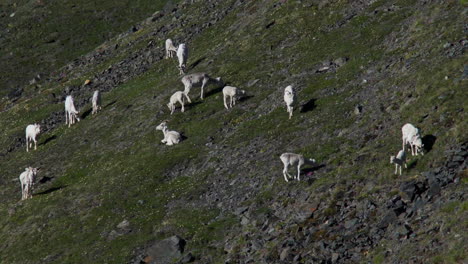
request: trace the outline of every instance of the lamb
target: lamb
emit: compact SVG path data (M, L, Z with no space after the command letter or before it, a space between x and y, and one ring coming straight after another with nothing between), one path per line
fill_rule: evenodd
M230 107L232 108L235 104L237 99L241 96L246 94L246 92L245 91L232 86L225 86L223 89L223 93L224 105L226 109L229 109L227 102L228 97L230 97Z
M181 105L181 112L184 112L184 95L188 100L188 96L182 91L177 91L170 97L170 101L167 105L171 111L171 116L175 110L175 105L178 101Z
M65 107L66 123L67 124L70 126L75 123L75 119L79 122L80 120L77 115L80 112L75 109L73 98L70 94L69 96L66 97L65 103Z
M171 145L178 144L181 140L181 134L175 131L169 131L167 125L167 121L163 121L161 124L156 127L156 130L160 130L163 132L164 136L164 139L160 141L165 144L167 145Z
M167 39L165 43L166 53L166 57L164 58L171 58L175 56L177 51L177 49L174 45L171 39Z
M32 148L32 140L34 143L34 150L38 149L37 148L37 141L36 139L38 135L40 132L40 125L36 123L37 124L28 125L25 131L26 133L26 142L27 152L30 150L27 148Z
M188 58L188 49L186 45L187 44L180 44L178 47L177 51L177 55L179 63L179 65L180 75L184 74L186 70L186 65Z
M406 159L406 154L404 150L404 149L399 151L396 157L392 155L390 158L390 164L395 164L395 175L397 174L398 166L400 169L400 176L402 173L402 167L404 164L405 168L407 168Z
M223 87L224 83L221 79L221 77L214 78L210 77L207 73L194 73L184 76L181 80L184 85L184 92L186 95L189 103L191 103L191 101L188 95L192 87L201 87L201 93L200 98L203 99L204 95L204 87L209 84L213 83Z
M402 128L402 137L403 145L402 149L404 150L407 144L409 144L411 149L411 154L414 156L419 154L420 152L423 156L424 155L423 150L424 145L423 145L420 133L418 128L417 128L411 124L407 123Z
M101 105L101 96L99 90L97 90L93 93L92 102L92 113L93 115L97 113L102 108Z
M293 114L293 106L295 99L296 95L292 85L290 85L286 87L284 91L284 100L286 104L287 110L287 111L289 114L289 118L290 120Z
M38 168L35 168L29 167L24 169L26 170L20 174L19 179L21 184L22 198L21 200L26 200L24 199L32 198L32 190L35 178L37 174Z
M300 171L301 167L305 164L314 165L317 163L314 159L305 159L303 155L291 153L283 153L280 157L281 160L284 166L283 173L285 181L288 182L288 177L296 178L299 182L300 180ZM289 166L297 166L297 177L295 177L291 176L288 172Z

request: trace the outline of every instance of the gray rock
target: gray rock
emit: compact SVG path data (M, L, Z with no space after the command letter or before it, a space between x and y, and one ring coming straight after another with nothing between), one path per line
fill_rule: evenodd
M290 248L288 247L284 249L283 249L280 255L280 260L283 261L284 261L289 257L290 253Z
M185 248L186 241L178 236L173 236L157 242L147 250L147 256L153 261L150 263L167 264L174 263L181 258L184 251L184 246Z

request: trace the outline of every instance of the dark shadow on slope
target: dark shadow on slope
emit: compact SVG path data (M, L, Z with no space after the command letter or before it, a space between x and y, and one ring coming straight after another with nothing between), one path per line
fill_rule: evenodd
M248 100L254 97L253 95L246 95L248 96L244 96L239 99L239 102L243 102Z
M51 193L64 188L67 186L60 186L58 187L54 187L44 191L37 193L35 194L38 195L43 195Z
M431 151L436 141L437 137L433 135L426 135L422 138L422 142L424 146L424 150L426 154L427 153Z
M90 113L91 115L92 109L91 107L90 109L89 109L82 114L80 118L83 119L87 118L87 115L88 117Z
M203 61L207 58L205 57L203 57L194 62L190 65L188 70L192 70L193 69L197 66Z
M116 103L118 101L115 100L109 103L105 106L102 108L106 108Z
M301 106L301 110L300 111L301 113L305 113L313 110L316 108L316 100L318 99L313 98L308 101L308 102Z
M205 97L208 97L220 92L221 92L224 87L217 87L217 88L210 90L207 92L206 91Z
M54 140L58 138L57 137L56 135L52 135L52 136L47 138L43 143L39 144L40 145L45 145Z
M203 103L199 101L195 101L197 102L192 101L192 102L186 105L186 106L193 107L197 105Z
M310 168L305 168L301 170L301 173L306 175L314 172L322 168L326 167L326 165L325 164L321 164Z
M43 184L44 183L48 182L52 180L52 177L49 177L46 176L42 177L39 181L39 183Z

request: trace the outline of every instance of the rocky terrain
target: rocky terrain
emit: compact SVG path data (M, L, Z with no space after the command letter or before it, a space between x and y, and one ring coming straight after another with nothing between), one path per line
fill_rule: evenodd
M13 57L10 71L18 74L2 77L7 86L0 91L0 125L2 132L0 139L0 263L466 263L468 205L466 201L468 141L466 114L468 66L465 50L468 45L466 19L468 7L465 1L275 1L204 1L165 1L154 6L138 1L144 11L128 15L113 32L103 28L95 42L64 44L65 49L79 46L79 51L65 55L52 49L57 62L35 69L36 65L23 63ZM172 115L166 106L172 93L183 89L175 60L164 59L164 40L187 43L189 50L188 73L207 71L212 77L221 76L227 84L246 90L247 94L232 110L223 109L221 87L207 86L205 100L198 99L199 89L191 90L192 103ZM401 148L401 126L411 122L422 131L425 155L411 156L402 176L393 175L394 165L388 162ZM284 182L279 156L284 152L295 152L317 160L317 166L303 168L300 181ZM26 166L41 167L32 200L21 201L18 177ZM69 128L64 125L63 100L73 93L82 121ZM163 134L154 127L168 119L169 128L182 132L186 139L174 147L160 144ZM43 128L37 151L25 152L24 128L37 121ZM289 120L283 101L283 88L291 83L297 88L298 98L293 118ZM90 97L97 88L103 93L103 110L96 116L91 115ZM39 53L50 48L15 44L26 53ZM23 5L23 10L52 7L54 2L34 1L33 6ZM0 25L7 25L11 10L2 11ZM121 13L103 12L101 16L127 16L131 7ZM74 4L78 14L90 9L83 2ZM1 50L9 51L10 46L1 44ZM103 3L110 10L121 9Z

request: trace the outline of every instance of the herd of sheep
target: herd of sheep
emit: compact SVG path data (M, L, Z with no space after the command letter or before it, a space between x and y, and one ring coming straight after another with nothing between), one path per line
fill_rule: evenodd
M223 95L224 106L227 110L235 105L238 98L246 95L246 91L232 86L224 86L224 83L220 77L214 79L205 73L194 73L183 76L181 80L184 86L184 90L175 92L171 97L167 105L172 116L176 108L178 102L181 106L181 112L184 112L184 98L191 104L191 100L189 94L192 88L201 88L200 98L203 99L204 95L204 88L211 83L224 87L222 91ZM396 156L391 156L390 163L395 165L395 175L400 168L400 174L401 176L403 166L407 167L406 162L406 155L405 148L409 145L413 156L422 153L423 147L421 136L419 130L411 124L405 124L402 128L402 134L403 146ZM291 178L299 180L302 165L316 165L315 159L306 159L303 155L292 153L284 153L279 157L284 166L283 175L286 182ZM181 75L185 74L187 69L188 51L186 44L181 44L176 47L170 38L165 41L166 53L166 59L177 56L179 62L178 68ZM32 190L35 178L38 172L38 168L27 167L21 174L19 178L21 183L22 200L32 197ZM167 145L172 145L180 143L182 139L180 132L169 131L166 120L156 127L156 130L161 130L165 136L161 142ZM79 111L76 110L72 95L67 95L65 102L65 111L66 123L69 127L76 122L81 120L78 118ZM34 149L37 150L37 138L40 131L40 124L27 125L26 132L26 150L32 147L34 141ZM284 100L290 120L293 115L293 106L296 101L296 92L291 84L284 89ZM98 90L92 95L92 115L96 114L101 108L101 96ZM297 176L293 176L288 173L290 166L297 168Z

